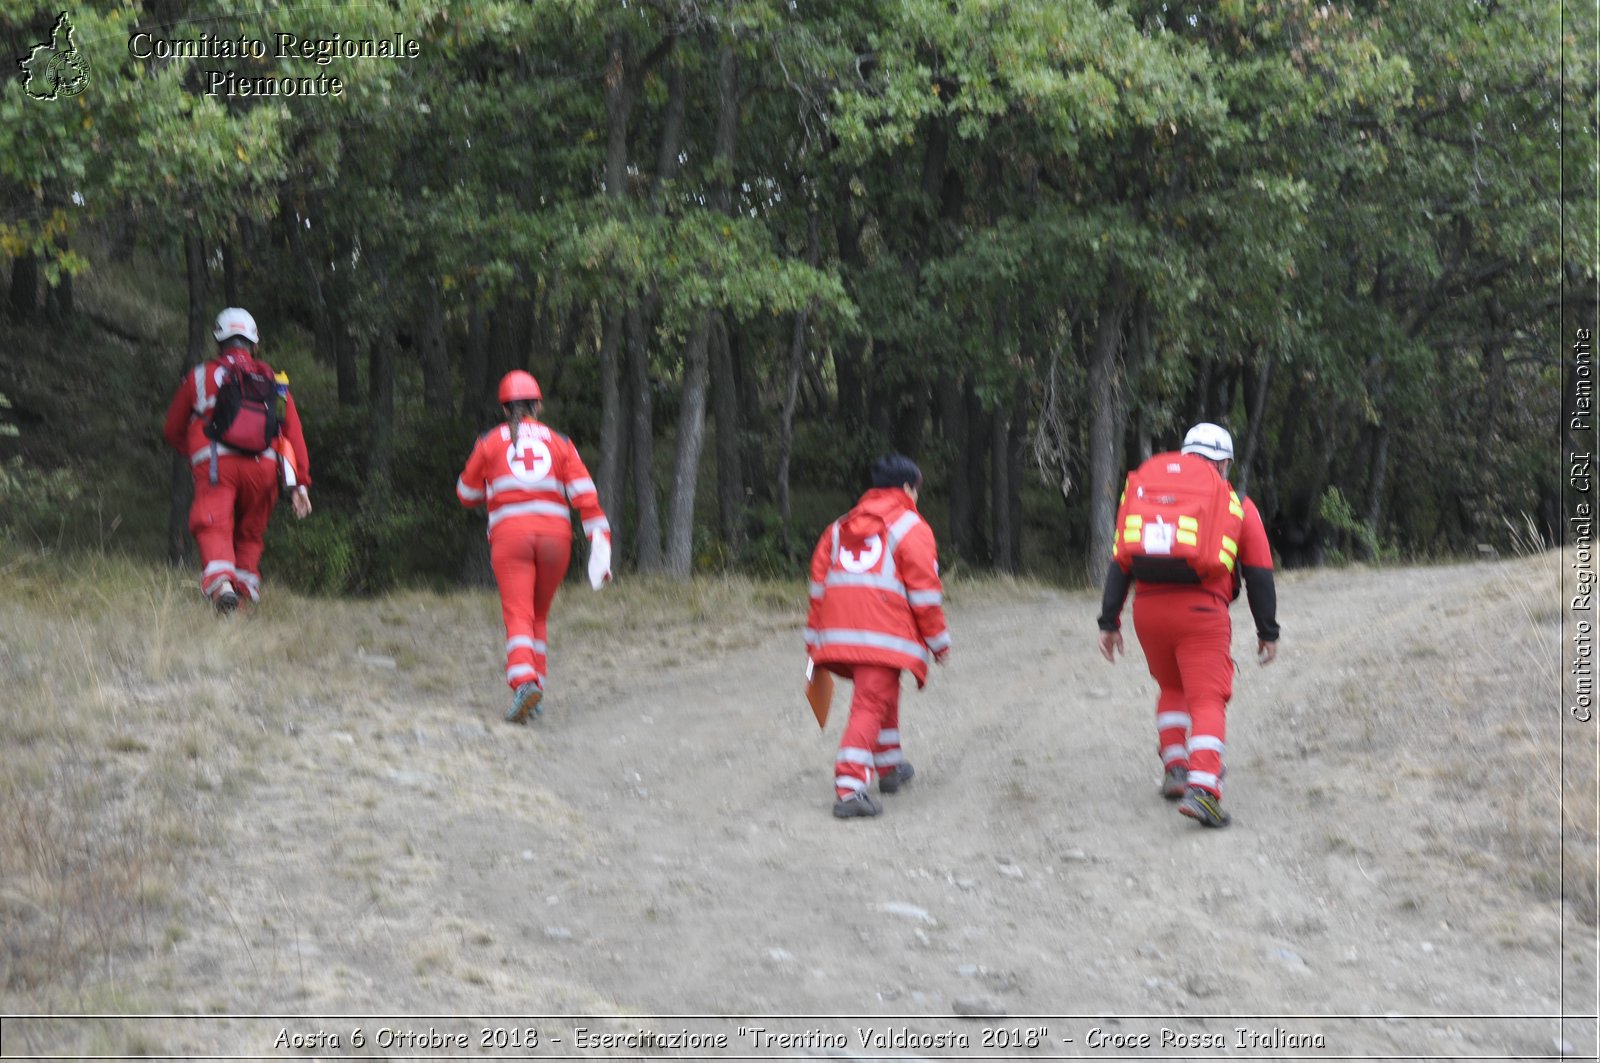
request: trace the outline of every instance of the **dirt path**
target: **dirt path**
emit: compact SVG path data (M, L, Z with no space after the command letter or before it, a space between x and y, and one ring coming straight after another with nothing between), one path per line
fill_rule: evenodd
M1230 714L1228 802L1235 825L1212 832L1178 816L1155 790L1153 684L1130 636L1130 656L1113 668L1097 658L1089 596L1022 590L1001 601L951 595L956 654L920 696L908 689L902 731L919 777L872 822L829 817L831 762L841 720L819 734L795 688L800 653L797 629L743 632L745 647L698 658L688 637L664 637L624 648L596 633L555 628L556 670L547 716L527 730L497 721L501 690L493 684L493 630L432 629L420 619L410 637L435 654L482 662L483 679L463 702L451 703L378 658L352 662L372 672L373 699L288 707L282 756L240 802L184 900L190 926L155 968L140 973L154 1011L510 1015L575 1013L891 1016L895 1028L960 1031L980 1050L980 1030L996 1023L924 1017L1003 1009L1010 1025L1050 1029L1041 1052L1100 1054L1089 1033L1151 1037L1155 1055L1162 1027L1223 1038L1235 1055L1548 1056L1564 1040L1588 1053L1596 1024L1552 1019L1563 1010L1593 1011L1593 929L1570 920L1562 954L1563 905L1497 850L1513 805L1535 826L1555 815L1559 770L1536 755L1508 776L1493 743L1536 742L1542 728L1562 726L1553 682L1518 661L1494 658L1517 624L1541 643L1559 618L1520 616L1484 588L1527 580L1534 568L1486 566L1316 574L1281 581L1284 648L1266 670L1252 662L1246 610L1234 609L1240 673ZM158 1033L169 1051L266 1051L271 1047L226 1026L173 1023ZM850 1034L849 1049L802 1048L785 1054L868 1057L854 1029L889 1019L768 1022ZM1236 1027L1323 1037L1321 1049L1236 1047ZM1517 706L1476 701L1492 683L1524 692Z

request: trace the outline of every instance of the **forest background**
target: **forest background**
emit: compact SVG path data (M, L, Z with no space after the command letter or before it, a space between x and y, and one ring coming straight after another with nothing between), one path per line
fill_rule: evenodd
M104 546L185 561L188 468L160 442L160 419L181 372L211 351L210 322L222 305L245 305L261 323L263 357L291 375L311 447L317 514L270 533L267 574L325 594L483 579L482 519L461 512L451 487L473 439L496 418L494 384L508 368L529 368L544 385L548 421L574 438L596 478L626 569L682 579L697 571L797 574L821 526L854 499L873 455L895 448L920 461L945 565L1097 581L1124 470L1204 418L1235 433L1235 485L1257 501L1284 564L1447 556L1563 536L1564 429L1593 393L1567 366L1574 336L1596 323L1595 11L1576 5L1482 0L1130 2L1080 0L603 0L80 3L68 11L81 92L37 100L15 75L0 88L0 460L0 524L27 543ZM416 58L279 58L274 36L417 41ZM13 0L0 13L0 55L23 60L52 35L57 5ZM341 96L207 95L208 70L252 78L340 78ZM151 41L195 39L262 39L266 58L139 58Z

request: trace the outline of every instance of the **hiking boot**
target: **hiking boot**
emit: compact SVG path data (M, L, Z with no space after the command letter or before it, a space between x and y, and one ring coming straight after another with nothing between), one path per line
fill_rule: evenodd
M880 793L887 794L894 794L903 786L912 781L915 776L915 770L909 762L903 761L892 771L888 771L879 775L878 786Z
M1190 787L1177 807L1180 814L1196 820L1206 827L1217 828L1227 826L1231 821L1231 816L1221 808L1220 798L1198 787Z
M1184 796L1187 788L1187 767L1175 765L1167 768L1164 773L1161 786L1161 796L1168 800L1178 800Z
M213 599L214 608L219 615L227 615L232 613L239 607L240 599L230 582L224 582L218 590Z
M505 715L506 721L512 723L524 723L531 711L535 716L542 715L542 690L537 683L531 681L516 687L512 706Z
M833 809L834 818L870 817L879 815L882 810L881 805L864 790L852 791L851 796L836 799Z

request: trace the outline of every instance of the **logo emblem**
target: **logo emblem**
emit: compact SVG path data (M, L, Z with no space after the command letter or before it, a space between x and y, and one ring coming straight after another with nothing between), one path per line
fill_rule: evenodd
M524 437L508 448L507 459L510 469L519 480L530 483L535 483L547 479L553 466L553 459L547 444L541 440Z
M840 563L844 569L855 574L865 573L877 565L883 554L883 544L880 535L874 535L865 540L863 547L858 553L841 547L840 552Z
M24 90L30 97L40 100L52 100L80 95L87 86L90 62L74 45L74 28L67 13L62 12L54 25L50 41L36 45L19 63L24 75Z

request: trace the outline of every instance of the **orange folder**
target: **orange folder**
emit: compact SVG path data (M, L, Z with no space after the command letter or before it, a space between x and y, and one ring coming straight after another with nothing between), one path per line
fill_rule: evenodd
M813 660L808 658L806 668L806 697L820 727L825 728L834 691L834 678L832 672L824 668L817 668Z

